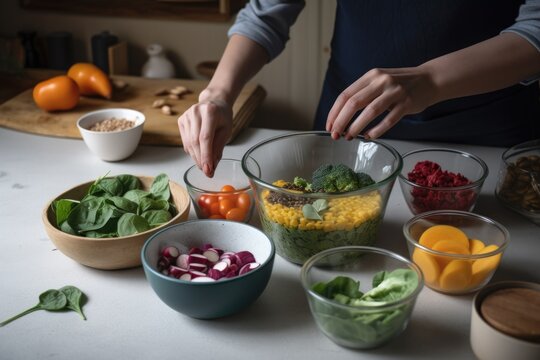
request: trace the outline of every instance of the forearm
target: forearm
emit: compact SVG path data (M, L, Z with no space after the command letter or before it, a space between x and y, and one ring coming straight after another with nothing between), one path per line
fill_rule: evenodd
M461 50L436 58L421 65L420 68L426 71L431 75L436 91L435 102L493 91L516 84L527 79L540 74L540 52L526 40L520 36L512 33L504 33L490 39Z
M244 85L267 63L269 59L267 53L262 46L250 39L244 36L235 34L231 36L217 68L207 88L199 95L199 101L203 101L207 100L214 101L222 101L232 106Z

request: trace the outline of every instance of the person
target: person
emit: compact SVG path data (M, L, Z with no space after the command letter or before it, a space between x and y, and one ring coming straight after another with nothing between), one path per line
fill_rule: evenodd
M522 141L540 137L540 91L537 78L540 73L540 0L509 0L503 1L471 0L338 0L329 63L313 128L329 131L334 139L342 137L349 139L361 134L370 139L382 137L395 139L440 141L495 146L510 146ZM184 148L206 175L212 177L232 128L232 105L244 85L267 63L280 54L289 38L289 30L304 6L304 1L252 0L239 13L235 22L228 32L229 40L213 77L199 96L199 101L178 118L178 125Z

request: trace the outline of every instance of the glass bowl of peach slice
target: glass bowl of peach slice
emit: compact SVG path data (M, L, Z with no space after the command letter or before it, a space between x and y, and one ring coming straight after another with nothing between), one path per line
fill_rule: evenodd
M438 210L420 214L414 217L404 224L403 232L406 239L411 260L422 269L426 286L436 291L448 294L463 294L475 292L483 287L489 282L499 265L504 252L510 241L510 236L508 231L504 226L493 220L475 213L451 210Z

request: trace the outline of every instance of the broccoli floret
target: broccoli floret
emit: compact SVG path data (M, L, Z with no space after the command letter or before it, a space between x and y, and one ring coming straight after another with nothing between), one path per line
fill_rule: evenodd
M322 165L313 172L312 177L312 187L314 191L324 191L326 179L327 176L332 172L333 166L329 164L326 164Z
M332 165L326 164L321 166L313 172L312 187L314 191L322 191L330 193L339 192L345 192L357 190L374 183L373 179L368 175L364 173L355 174L354 170L343 164Z
M312 191L312 184L308 183L304 178L296 176L293 181L293 184L300 187L304 189L305 191L310 192Z
M375 183L375 182L368 174L361 172L359 173L357 173L358 183L359 188L361 188L366 187Z
M323 165L313 172L313 188L315 191L334 192L343 192L357 190L358 188L358 181L356 173L351 169L345 165L341 164L334 165Z

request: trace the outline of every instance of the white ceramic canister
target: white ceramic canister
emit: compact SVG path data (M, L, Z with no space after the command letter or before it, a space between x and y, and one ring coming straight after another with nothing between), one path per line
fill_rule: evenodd
M474 298L472 308L470 340L473 352L481 360L536 360L540 359L540 343L535 341L530 341L509 335L493 327L482 315L482 303L492 294L500 290L519 289L525 289L531 291L540 292L540 284L528 282L512 281L505 281L492 284L479 291ZM529 308L521 311L521 315L526 314L529 322L533 321L538 318L538 292L534 298L530 298L523 302ZM500 312L507 312L504 307L511 311L513 307L509 302L502 307L497 309ZM510 318L510 325L515 326L518 320ZM538 339L538 326L536 326L535 334Z
M174 66L170 60L166 57L164 53L163 48L160 44L149 44L146 50L149 56L147 62L143 65L142 72L142 76L148 78L175 78L175 71Z

